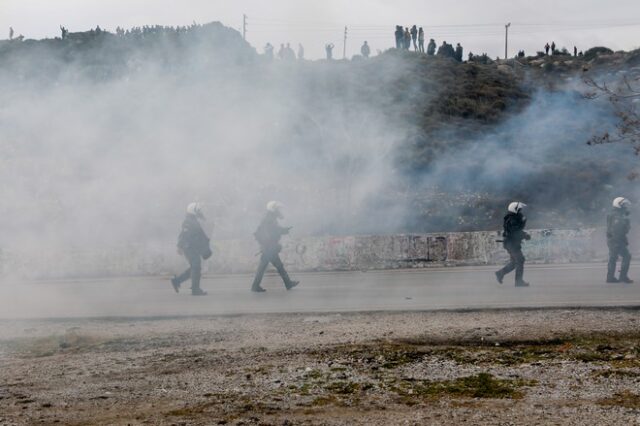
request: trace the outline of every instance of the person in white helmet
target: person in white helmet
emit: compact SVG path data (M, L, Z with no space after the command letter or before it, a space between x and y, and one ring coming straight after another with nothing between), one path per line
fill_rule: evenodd
M609 250L609 258L606 283L615 283L619 282L626 283L634 283L628 276L630 266L631 256L628 247L628 240L627 235L630 229L629 210L631 203L623 197L619 197L613 200L613 209L607 216L607 243ZM622 257L621 269L619 278L615 278L615 271L618 257Z
M260 246L261 252L261 256L260 261L251 290L254 292L264 292L266 290L260 286L264 274L269 263L273 264L280 275L288 291L299 284L299 282L291 280L279 256L281 250L280 239L282 235L288 234L291 228L282 227L278 224L278 220L283 218L282 211L282 205L276 201L270 201L266 207L267 212L254 235Z
M192 283L191 291L193 296L203 296L208 294L200 288L201 272L202 259L208 259L212 254L210 247L210 242L199 221L205 219L202 211L202 207L200 203L194 202L187 205L186 216L183 222L177 245L179 253L183 254L189 263L190 267L180 275L172 278L171 283L177 294L182 283L190 278Z
M526 287L530 285L523 280L525 258L522 252L522 240L530 240L530 235L524 231L527 221L526 217L522 214L522 210L526 205L520 202L512 202L508 207L508 214L504 217L503 228L503 245L509 254L510 260L508 264L500 270L495 273L498 282L502 284L504 276L515 269L515 287Z

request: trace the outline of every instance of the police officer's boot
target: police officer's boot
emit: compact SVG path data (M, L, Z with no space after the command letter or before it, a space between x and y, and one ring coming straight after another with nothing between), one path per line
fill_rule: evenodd
M203 296L207 295L207 292L202 290L200 287L200 273L194 273L196 274L192 274L192 296Z
M502 269L496 272L495 273L496 278L499 283L499 284L503 284L503 279L505 274L504 273Z
M609 283L618 283L619 281L615 276L615 271L617 259L617 255L612 256L610 251L609 263L608 261L607 270L607 275L606 282Z
M274 264L276 268L284 283L287 290L290 290L295 287L299 284L299 281L294 281L290 278L281 261L279 261Z
M518 287L528 287L530 284L528 282L524 281L523 276L524 269L522 265L518 265L516 268L516 273L515 286Z
M176 293L179 293L180 286L180 282L178 281L178 277L174 275L171 280L171 283L173 288Z
M290 290L295 287L299 284L299 281L292 281L288 274L284 269L278 271L280 274L284 282L286 290Z
M628 273L630 268L630 263L631 257L627 254L623 256L621 267L620 276L619 281L623 283L630 284L635 282L628 277Z

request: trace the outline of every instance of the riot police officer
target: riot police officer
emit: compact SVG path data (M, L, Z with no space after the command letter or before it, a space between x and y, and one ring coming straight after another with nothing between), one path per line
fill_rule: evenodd
M628 272L630 267L631 255L628 248L628 240L627 235L630 229L629 210L631 203L623 197L619 197L613 200L613 208L607 217L607 243L609 250L609 257L606 283L615 283L619 282L626 283L634 283L628 276ZM615 278L615 271L618 257L622 257L620 274L619 278Z
M530 285L523 280L525 258L522 252L522 240L530 240L530 235L524 231L527 221L526 217L522 214L522 210L526 205L520 202L512 202L508 207L508 214L504 217L503 228L503 246L509 254L510 260L508 264L503 268L495 273L498 282L502 284L504 276L515 269L515 287L526 287Z
M193 296L203 296L208 294L200 288L202 259L208 259L212 254L210 247L210 242L201 225L199 220L205 220L200 203L195 202L188 205L185 218L183 222L177 245L179 253L183 254L190 266L180 276L175 276L171 279L171 283L175 291L178 292L182 283L190 278L192 283L191 291Z
M269 263L273 264L281 277L288 291L299 284L299 282L291 280L279 256L281 250L280 239L282 235L288 234L291 228L282 227L278 224L278 220L283 218L282 211L282 206L279 202L271 201L266 206L267 211L254 236L260 246L261 252L261 258L251 290L254 292L262 292L266 291L260 284Z

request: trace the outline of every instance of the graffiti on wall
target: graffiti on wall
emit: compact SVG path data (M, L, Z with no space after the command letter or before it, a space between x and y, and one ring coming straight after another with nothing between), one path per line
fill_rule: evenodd
M296 239L285 239L281 257L291 271L324 271L417 268L444 265L464 265L497 264L507 261L507 254L498 241L501 237L498 231L461 233L330 237L312 237ZM131 245L117 248L87 251L69 249L65 251L53 250L37 253L38 262L32 262L35 253L25 253L2 250L0 257L0 269L4 278L11 277L32 279L55 278L162 275L166 276L181 272L186 266L186 260L177 254L172 243L166 245L144 246ZM576 230L531 230L532 240L524 242L523 249L528 262L549 263L587 262L606 259L606 247L603 230L599 229L580 229ZM211 259L203 263L204 272L209 274L226 273L248 273L254 271L258 263L258 247L253 240L213 241L213 255Z

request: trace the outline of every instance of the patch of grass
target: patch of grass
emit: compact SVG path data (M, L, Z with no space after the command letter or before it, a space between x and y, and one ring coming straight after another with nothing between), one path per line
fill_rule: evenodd
M571 358L577 361L588 362L606 362L611 360L610 356L606 353L593 350L586 349L582 349L572 354Z
M603 370L592 373L596 377L607 378L635 378L640 377L640 373L635 371L615 369L606 369L608 370Z
M626 408L631 409L640 409L640 395L627 390L622 392L616 393L610 397L599 400L598 404L605 406L613 406Z
M328 391L334 394L343 395L349 395L357 393L361 388L360 384L353 382L338 381L340 382L334 382L329 384L324 388Z
M99 336L76 333L77 332L69 332L62 335L52 336L37 338L31 338L15 339L5 344L9 349L27 357L45 357L54 355L58 353L75 353L90 350L108 343L113 343L116 339L107 339Z
M216 402L209 402L207 403L194 405L168 411L169 412L164 413L169 416L182 417L191 417L199 415L205 412L209 408L219 404Z
M380 342L373 345L341 345L333 348L331 356L335 357L337 351L337 354L347 358L346 364L350 367L357 365L363 365L374 366L386 369L393 369L408 364L420 361L427 355L431 353L429 349L402 343L386 342ZM337 372L346 371L349 367L335 367L330 370Z
M323 406L332 405L338 403L338 398L332 395L327 395L329 396L321 396L317 397L312 401L310 405L318 407L319 406Z
M299 394L302 395L309 395L311 390L311 385L308 383L304 383L298 390Z
M461 378L449 381L404 381L391 389L397 393L406 401L411 399L422 398L439 398L449 396L453 397L472 398L517 399L522 398L524 395L521 388L525 386L532 386L537 383L533 381L499 379L488 373L481 373L476 375Z
M443 390L450 395L471 397L476 398L520 398L523 394L517 389L525 385L532 385L534 382L526 382L519 380L510 380L498 379L487 373L481 373L477 375L461 378L443 385Z
M319 379L323 377L323 373L319 370L318 369L314 369L306 373L306 377L313 379Z

